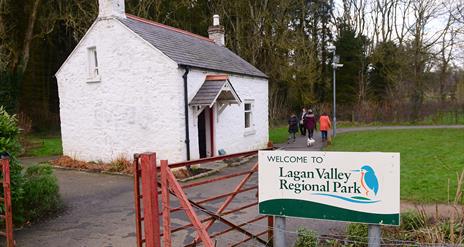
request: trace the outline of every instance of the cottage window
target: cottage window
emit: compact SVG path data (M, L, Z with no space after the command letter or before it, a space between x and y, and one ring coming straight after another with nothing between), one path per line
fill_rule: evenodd
M253 102L249 101L244 103L244 113L245 129L249 129L253 127Z
M88 55L89 73L89 79L94 80L99 80L99 70L98 65L97 52L96 47L91 47L89 48L88 49Z

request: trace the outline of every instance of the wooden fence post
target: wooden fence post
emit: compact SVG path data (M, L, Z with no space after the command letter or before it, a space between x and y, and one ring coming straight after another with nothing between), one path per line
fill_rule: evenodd
M158 198L157 176L156 157L156 153L145 153L141 154L142 180L142 194L143 200L144 222L144 228L146 244L146 247L157 247L161 246L160 239L159 211Z

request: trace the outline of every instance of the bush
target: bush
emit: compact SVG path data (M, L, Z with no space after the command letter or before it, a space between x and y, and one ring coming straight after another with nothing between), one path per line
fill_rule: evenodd
M47 164L38 164L40 165L35 165L28 168L25 173L24 193L24 200L25 216L28 220L33 221L57 211L61 206L61 200L59 194L59 188L57 178L54 176L52 167Z
M57 181L50 167L46 168L43 166L34 166L28 169L24 175L22 173L22 168L16 157L21 149L19 138L20 131L17 125L17 120L15 116L7 113L4 108L0 106L0 156L9 156L10 162L10 172L12 200L13 218L15 224L20 225L27 221L36 220L43 213L50 212L49 209L56 208L56 200L59 200ZM0 189L0 193L3 198L3 190Z
M23 208L22 204L23 196L24 192L22 187L24 180L22 173L22 168L18 161L15 157L20 152L21 148L19 141L19 129L16 125L17 121L14 115L10 115L4 108L0 106L0 155L3 156L9 155L10 159L10 170L11 188L12 200L13 214L13 218L15 222L22 222L25 220L23 216ZM0 189L0 193L3 198L3 189Z
M313 247L317 246L318 240L315 232L304 228L299 228L298 231L298 235L297 239L295 243L295 247Z
M368 238L368 225L364 224L356 223L350 223L347 228L347 230L348 240L353 241L354 246L367 246Z
M132 171L132 163L123 156L119 156L118 158L112 161L111 160L109 171L112 172L131 173Z

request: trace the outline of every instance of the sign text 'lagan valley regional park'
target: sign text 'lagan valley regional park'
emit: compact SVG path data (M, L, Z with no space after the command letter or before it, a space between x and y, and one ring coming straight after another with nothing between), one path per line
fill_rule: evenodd
M400 203L400 153L358 152L321 152L299 151L259 151L259 210L260 214L345 221L392 225L399 225Z

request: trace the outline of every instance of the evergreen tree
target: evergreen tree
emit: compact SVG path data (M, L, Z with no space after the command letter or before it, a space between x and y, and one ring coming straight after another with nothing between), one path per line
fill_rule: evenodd
M371 95L372 99L379 102L387 100L388 95L395 85L398 77L397 76L401 65L399 62L399 55L400 57L399 48L391 41L386 42L378 43L370 57L371 65L369 69L369 83Z
M357 37L355 31L348 25L343 23L338 26L339 34L334 44L336 47L336 52L340 57L340 62L345 66L337 71L337 84L336 89L337 99L337 103L351 106L355 104L357 100L358 83L362 78L362 73L364 73L363 63L364 55L364 41L363 37Z

